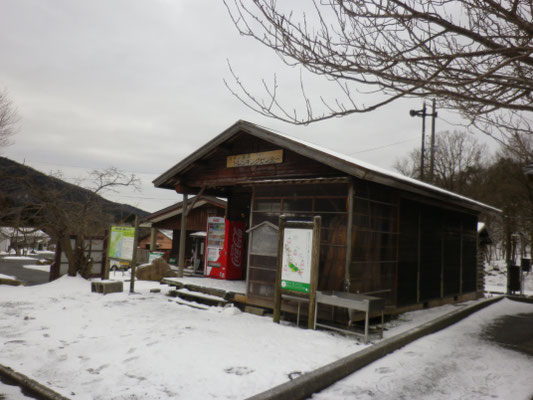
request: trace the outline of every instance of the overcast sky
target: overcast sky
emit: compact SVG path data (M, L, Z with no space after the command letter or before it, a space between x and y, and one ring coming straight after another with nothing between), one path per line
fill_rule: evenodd
M112 200L130 204L153 212L181 199L174 191L153 188L152 180L239 119L244 119L323 146L389 169L397 159L404 156L420 142L421 119L409 117L409 108L421 109L422 100L414 99L398 102L372 113L331 120L304 127L298 127L263 117L250 110L232 95L224 85L223 79L232 80L227 65L228 58L239 76L251 90L259 88L261 79L271 80L274 73L278 74L285 101L297 104L300 69L287 67L275 54L254 41L238 34L221 1L124 0L88 1L54 0L1 0L0 5L0 89L6 89L21 118L13 145L2 150L2 155L45 172L61 170L68 180L86 177L88 170L113 166L138 176L142 182L141 192L125 191L105 196ZM333 86L305 77L310 97L336 94ZM448 122L458 122L453 115L441 111L437 123L437 131L458 129Z

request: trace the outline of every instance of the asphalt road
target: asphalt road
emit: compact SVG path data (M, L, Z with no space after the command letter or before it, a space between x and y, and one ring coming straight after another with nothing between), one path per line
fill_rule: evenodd
M43 257L38 255L34 256L30 255L27 257L32 257L35 261L27 259L21 260L5 259L4 257L0 257L0 274L2 274L14 277L28 286L36 285L45 283L49 281L49 273L42 271L24 268L24 265L36 264L36 261Z
M525 314L511 315L503 317L497 320L484 331L484 337L502 346L528 355L533 356L533 313L523 313Z

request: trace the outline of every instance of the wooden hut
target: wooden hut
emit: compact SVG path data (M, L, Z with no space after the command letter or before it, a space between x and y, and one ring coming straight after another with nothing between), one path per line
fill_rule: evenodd
M245 121L239 121L155 179L154 186L188 194L201 193L228 199L227 219L244 222L249 233L265 221L277 226L281 214L288 214L293 219L309 220L319 214L322 218L318 290L342 290L385 297L389 311L438 304L448 301L474 298L479 294L476 256L478 215L483 211L500 212L495 208L419 181L368 164L304 141L275 132ZM272 307L277 260L276 255L255 254L248 252L246 256L247 303Z

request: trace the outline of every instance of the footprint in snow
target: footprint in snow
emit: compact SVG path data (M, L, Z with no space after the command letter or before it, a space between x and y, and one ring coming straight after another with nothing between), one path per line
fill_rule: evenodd
M247 375L252 373L255 371L254 370L245 366L240 366L236 367L232 367L226 368L224 370L225 373L230 374L241 376Z
M375 371L376 372L380 374L386 374L392 372L392 369L388 367L379 367L381 368L376 368Z

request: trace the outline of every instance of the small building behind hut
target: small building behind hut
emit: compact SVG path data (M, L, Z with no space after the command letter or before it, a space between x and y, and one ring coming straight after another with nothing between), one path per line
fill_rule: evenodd
M482 294L477 258L477 222L481 212L500 212L495 208L405 176L379 168L318 146L244 121L239 121L227 129L154 180L155 186L189 195L201 194L227 199L226 218L231 221L243 221L249 235L265 227L277 226L283 213L294 220L310 220L317 215L321 216L322 226L321 232L318 289L368 294L385 298L388 312L477 298ZM259 254L247 250L245 255L246 303L272 308L275 285L277 262L277 254ZM265 235L266 240L276 241L276 235ZM176 230L179 225L161 227ZM199 229L188 225L187 230Z
M183 210L183 202L179 202L161 210L155 212L143 218L141 222L143 226L151 227L152 233L140 242L139 247L143 249L148 249L152 251L164 250L168 251L167 261L171 261L174 265L178 256L179 248L179 242L181 227L181 221ZM204 239L207 225L207 218L213 216L224 217L226 212L226 201L212 196L199 196L196 198L190 198L188 202L189 209L187 217L185 255L188 263L193 256L193 252L195 248L195 238L203 235ZM168 239L161 239L160 243L163 247L157 248L157 231L161 236L164 232L168 234Z
M155 241L153 251L169 251L172 249L173 239L173 234L171 230L155 229ZM144 249L150 250L152 243L153 238L151 233L146 235L139 240L139 248Z

